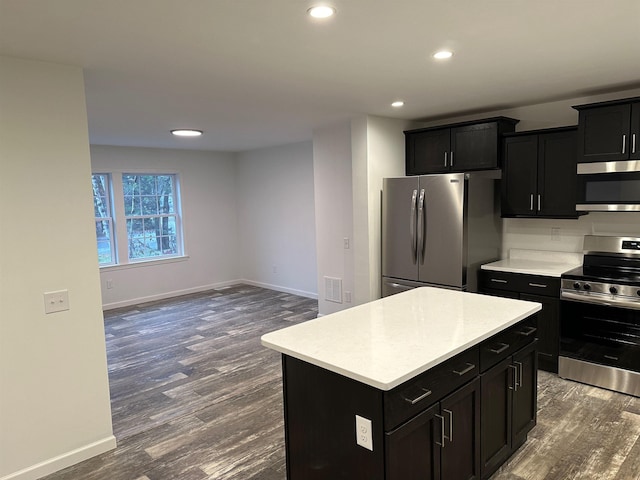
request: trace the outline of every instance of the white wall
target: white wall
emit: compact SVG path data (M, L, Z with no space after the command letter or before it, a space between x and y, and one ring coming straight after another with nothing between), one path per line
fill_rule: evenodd
M351 126L349 121L313 130L313 159L315 211L318 291L318 302L319 316L335 312L353 305L353 303L338 303L326 300L325 284L324 277L342 278L343 292L354 292L354 271L353 248L344 249L344 238L353 239L352 166Z
M414 122L373 116L364 116L352 121L353 169L353 203L355 282L355 292L354 301L357 305L380 297L381 285L381 206L382 179L386 177L405 176L405 143L404 130L417 127ZM368 212L363 216L361 212Z
M0 57L0 200L1 208L0 233L0 479L34 479L116 446L112 431L104 334L89 178L91 172L83 78L81 68ZM68 289L70 310L45 315L43 292Z
M119 174L123 172L178 173L180 181L182 205L185 252L186 257L180 261L153 262L114 266L101 268L102 301L106 309L203 290L238 282L240 277L238 253L238 241L236 188L237 184L234 157L230 153L144 148L101 146L91 146L91 163L94 172ZM107 288L107 280L111 281L112 288Z
M248 283L317 299L316 235L315 230L313 162L313 147L311 141L239 153L236 158L237 178L237 194L241 276Z

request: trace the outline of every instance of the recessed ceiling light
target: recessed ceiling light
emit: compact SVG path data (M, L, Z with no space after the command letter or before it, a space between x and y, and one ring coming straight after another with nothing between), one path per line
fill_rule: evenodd
M454 52L446 50L441 50L443 51L439 51L433 54L433 57L437 59L447 59L452 57Z
M403 101L394 101L391 105L392 107L399 108L405 105Z
M204 132L200 130L190 129L173 129L175 130L171 130L171 133L176 136L190 137L194 137L201 136Z
M322 5L324 6L315 6L307 10L307 13L311 16L315 18L327 18L333 16L336 12L335 8L328 6Z

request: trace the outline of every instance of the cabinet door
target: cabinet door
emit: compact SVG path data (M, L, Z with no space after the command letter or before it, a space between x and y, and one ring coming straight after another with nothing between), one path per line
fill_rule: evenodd
M436 442L441 443L441 419L435 416L439 410L439 404L434 405L398 428L386 434L386 453L385 480L440 480L440 448Z
M512 365L510 356L481 375L481 463L482 477L485 478L499 467L509 456L511 452L512 411L512 395L515 383L516 367Z
M538 181L536 205L538 215L554 217L576 217L577 162L576 137L575 131L538 134Z
M450 129L446 128L413 133L407 133L406 142L407 154L406 171L407 175L449 172L450 140Z
M535 426L537 418L537 341L534 342L521 350L513 356L513 364L517 369L517 385L513 392L512 446L514 450L520 446L526 440L528 432Z
M538 330L537 334L538 342L538 356L539 368L548 371L558 373L559 337L559 332L560 328L559 317L560 300L556 298L543 296L522 294L520 298L524 300L542 303L542 309L538 314Z
M624 104L589 108L580 110L579 115L578 146L578 162L596 162L616 160L625 160L629 158L630 129L630 122L631 108L630 104Z
M441 414L444 419L445 435L444 445L441 449L441 479L446 480L471 480L480 478L480 379L476 379L458 390L441 401Z
M451 152L450 165L452 170L457 171L461 171L485 169L497 168L500 166L498 161L499 157L499 150L498 127L496 123L491 122L452 128L451 131Z
M631 104L631 126L630 130L631 138L630 151L629 149L631 159L640 159L640 102Z
M502 187L502 216L509 216L524 215L528 216L535 215L537 188L538 148L538 140L536 135L528 136L509 137L504 140L504 157Z

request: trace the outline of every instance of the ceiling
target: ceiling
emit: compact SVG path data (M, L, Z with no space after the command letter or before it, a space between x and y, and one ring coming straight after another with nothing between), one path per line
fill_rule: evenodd
M332 0L338 15L320 22L305 15L312 1L303 0L0 0L0 54L84 67L90 138L92 144L240 151L312 139L312 129L364 114L410 119L433 119L640 87L640 1L629 0ZM186 127L205 130L197 140L171 137L169 129ZM456 53L450 61L435 61L430 54L446 46ZM403 109L395 109L389 104L398 98L406 101Z

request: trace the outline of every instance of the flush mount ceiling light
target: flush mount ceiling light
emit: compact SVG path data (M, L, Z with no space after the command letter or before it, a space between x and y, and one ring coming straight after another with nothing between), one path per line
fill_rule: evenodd
M320 6L315 6L308 9L307 12L311 17L316 18L327 18L333 16L336 12L335 8L325 5Z
M403 101L394 101L391 105L392 107L399 108L405 105Z
M453 52L448 50L442 50L433 54L434 59L447 59L452 57L453 56Z
M176 136L187 137L197 137L202 135L204 131L192 129L173 129L175 130L171 130L171 133Z

